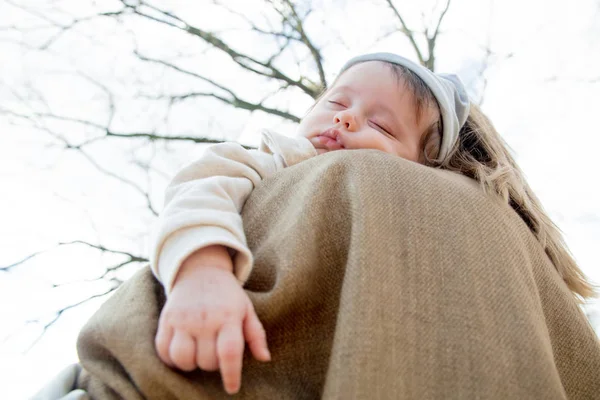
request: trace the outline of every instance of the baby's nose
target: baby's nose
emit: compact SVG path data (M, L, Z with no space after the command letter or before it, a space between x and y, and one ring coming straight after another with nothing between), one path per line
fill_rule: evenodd
M356 126L356 121L352 113L347 110L344 111L339 113L334 117L334 123L337 124L341 124L348 130L354 130Z

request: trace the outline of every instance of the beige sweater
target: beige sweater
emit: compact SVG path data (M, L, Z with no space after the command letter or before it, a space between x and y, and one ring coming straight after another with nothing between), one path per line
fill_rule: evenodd
M172 285L182 262L195 251L206 246L219 244L231 248L235 275L242 284L250 274L254 259L247 245L240 213L245 202L253 189L264 179L280 170L317 155L313 145L305 138L291 138L265 131L262 135L260 150L247 150L237 143L222 143L209 147L200 159L188 165L178 172L170 183L166 191L164 208L156 224L151 244L151 269L168 293L172 289Z

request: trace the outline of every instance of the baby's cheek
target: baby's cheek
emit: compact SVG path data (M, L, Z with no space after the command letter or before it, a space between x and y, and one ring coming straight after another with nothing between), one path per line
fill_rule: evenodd
M317 109L313 109L303 118L298 126L297 132L299 137L301 136L309 138L321 132L326 129L330 128L330 117Z
M407 160L419 163L419 154L416 150L412 150L405 148L400 148L402 149L398 149L397 153L396 153L398 156Z
M307 137L308 135L307 125L304 119L299 124L296 129L296 136L301 137Z

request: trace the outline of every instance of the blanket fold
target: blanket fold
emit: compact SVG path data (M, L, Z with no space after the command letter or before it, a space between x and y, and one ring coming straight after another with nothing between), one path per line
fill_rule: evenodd
M330 152L277 173L254 190L243 210L244 227L256 264L245 287L266 330L273 362L262 364L245 354L240 398L261 399L600 399L600 347L597 336L529 229L508 206L484 194L472 180L444 171L436 170L373 150ZM94 399L227 399L218 372L183 373L170 369L159 360L154 349L154 337L165 294L146 267L120 288L90 320L79 335L78 350L83 369L76 384Z

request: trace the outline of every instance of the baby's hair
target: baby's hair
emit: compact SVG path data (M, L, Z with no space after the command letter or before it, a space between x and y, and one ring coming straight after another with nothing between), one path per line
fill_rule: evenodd
M387 62L384 62L391 70L397 80L397 84L402 86L409 91L413 98L413 103L416 113L416 122L419 124L424 112L433 108L438 116L441 113L436 99L432 91L418 75L409 69L401 65ZM419 158L420 163L428 165L428 160L436 158L439 152L441 141L441 133L443 129L441 118L437 118L434 122L426 127L425 131L421 133L420 148L424 150Z

